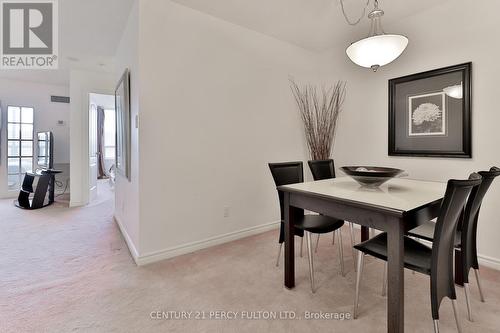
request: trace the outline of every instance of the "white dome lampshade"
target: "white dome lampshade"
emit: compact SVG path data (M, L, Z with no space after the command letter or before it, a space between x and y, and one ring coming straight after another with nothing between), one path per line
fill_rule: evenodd
M380 67L390 63L399 57L407 47L408 43L408 38L401 35L383 34L381 35L371 36L353 43L346 50L348 57L356 64L362 67L371 68L375 71Z
M367 15L371 22L371 29L368 37L353 43L346 49L347 56L356 64L366 68L371 68L374 72L380 67L389 64L400 56L404 51L409 43L408 38L402 35L394 34L386 34L382 27L381 19L384 14L383 10L379 9L378 4L378 0L374 0L374 9Z

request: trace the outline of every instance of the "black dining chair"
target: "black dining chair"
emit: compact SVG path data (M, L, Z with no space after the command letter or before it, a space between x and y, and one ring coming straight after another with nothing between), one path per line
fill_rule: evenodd
M295 236L301 236L305 235L307 247L308 255L311 284L311 289L314 294L315 291L314 270L311 238L311 234L322 234L332 232L340 228L344 225L345 221L321 215L305 215L303 209L294 209L294 224L296 232ZM276 186L276 187L303 182L303 162L287 162L285 163L269 163L269 167ZM283 193L278 191L281 218L279 240L279 244L278 262L281 253L285 236L284 219L284 210ZM344 267L342 241L341 235L339 241L340 267L342 276L344 276Z
M479 173L482 177L482 181L480 186L474 189L470 195L457 227L455 235L454 247L460 251L462 256L461 265L469 321L473 321L471 305L469 281L468 277L471 269L474 270L481 302L485 302L484 294L482 289L479 274L479 267L477 255L477 243L476 239L478 219L480 208L483 200L494 179L500 175L500 168L496 167L492 167L489 171L480 171ZM436 224L432 221L428 221L423 224L415 228L408 231L408 235L416 238L433 242Z
M316 181L335 178L336 177L335 173L334 160L332 159L325 160L313 160L307 161L314 180ZM353 226L353 222L349 222L350 232L351 244L353 247L355 240ZM352 253L354 265L354 269L356 269L356 265L355 258L354 248ZM318 235L316 243L316 252L318 247L320 235ZM333 232L333 238L332 243L336 242L335 241L335 236L336 232Z
M436 224L433 247L431 248L409 237L404 236L404 267L430 276L430 286L431 308L434 327L434 332L439 332L439 309L442 299L446 297L451 299L458 331L461 331L458 316L453 269L453 250L455 238L455 232L460 214L463 209L469 195L472 191L476 191L481 182L481 176L476 173L472 173L468 180L449 180ZM358 251L358 265L356 281L356 288L353 318L358 318L359 290L363 265L364 254L370 255L387 262L388 253L387 248L387 233L382 233L355 246Z

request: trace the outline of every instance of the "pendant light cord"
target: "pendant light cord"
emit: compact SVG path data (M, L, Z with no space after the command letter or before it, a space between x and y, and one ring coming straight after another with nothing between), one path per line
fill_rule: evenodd
M349 25L354 26L358 24L366 14L366 9L368 8L370 1L371 0L367 0L366 4L361 15L356 21L352 22L347 15L344 6L344 0L340 0L341 7L343 15L346 21Z

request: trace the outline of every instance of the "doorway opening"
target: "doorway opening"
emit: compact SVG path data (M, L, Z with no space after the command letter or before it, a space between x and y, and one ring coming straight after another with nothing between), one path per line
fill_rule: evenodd
M114 95L110 95L91 93L89 95L89 202L94 203L109 199L114 196L115 158L116 134L115 109L115 99Z

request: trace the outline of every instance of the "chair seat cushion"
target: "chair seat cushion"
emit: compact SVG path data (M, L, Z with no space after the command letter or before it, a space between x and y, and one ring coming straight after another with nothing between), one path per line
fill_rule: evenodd
M407 234L412 237L414 237L426 240L432 242L434 237L435 222L429 221L422 224L417 227L410 230L409 230ZM458 248L461 246L461 232L457 231L455 235L455 241L454 246Z
M404 267L425 274L430 275L431 267L432 248L425 245L408 237L404 237ZM387 233L382 233L364 242L358 244L353 247L357 250L383 260L387 261Z
M344 225L344 221L334 218L321 215L305 215L295 222L295 227L312 233L317 233L319 234L324 233L328 233L336 230L340 228Z

